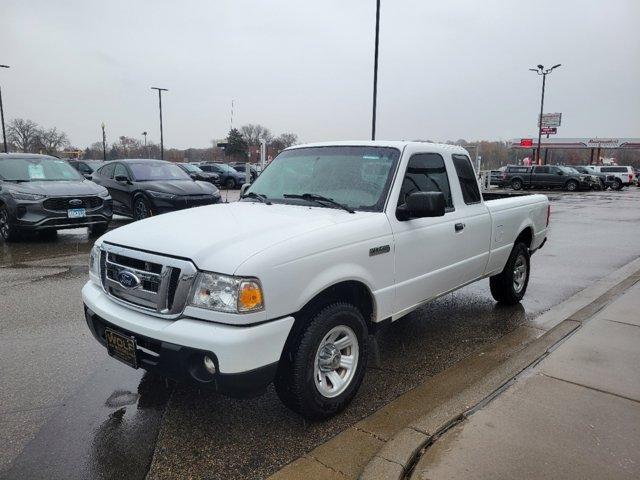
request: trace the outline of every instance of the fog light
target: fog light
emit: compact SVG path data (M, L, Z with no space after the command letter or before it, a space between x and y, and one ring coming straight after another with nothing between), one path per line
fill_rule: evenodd
M209 356L205 355L203 360L204 366L207 371L212 374L216 374L216 369L214 361Z

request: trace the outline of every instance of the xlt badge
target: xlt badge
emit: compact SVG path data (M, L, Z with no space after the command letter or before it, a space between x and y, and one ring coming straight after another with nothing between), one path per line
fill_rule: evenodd
M382 254L390 252L390 246L388 245L382 245L384 246L380 246L369 249L369 256L373 256Z

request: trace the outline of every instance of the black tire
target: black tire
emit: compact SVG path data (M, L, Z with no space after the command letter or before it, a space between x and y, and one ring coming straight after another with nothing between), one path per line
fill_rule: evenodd
M227 189L235 189L236 187L236 183L234 179L232 178L227 178L227 180L225 180L224 184Z
M523 184L522 180L515 178L517 179L515 179L511 181L511 185L512 189L516 190L520 190L523 188Z
M100 236L106 232L108 228L109 224L109 222L104 222L106 223L102 223L91 225L88 228L88 232L90 237L96 237Z
M509 305L514 305L520 302L524 296L528 285L530 269L530 256L528 247L522 243L517 243L514 247L503 270L500 274L490 277L490 287L493 298L500 304ZM524 261L525 269L524 275L521 279L521 286L517 287L515 274L516 262Z
M622 181L619 179L615 179L612 188L617 191L622 190L623 186Z
M8 208L3 204L0 208L0 235L4 240L6 242L11 242L19 240L21 236L19 230L15 226L11 225L10 220L10 214Z
M147 199L144 196L140 195L135 198L133 205L133 219L137 221L142 220L149 217L153 215L150 205Z
M366 369L368 353L367 336L367 327L360 310L348 303L338 302L326 306L310 318L308 322L290 342L281 359L274 383L278 396L287 407L309 420L317 420L329 417L344 409L354 397L363 379ZM355 335L357 350L357 357L354 346L349 347L352 356L357 358L355 365L350 375L346 370L342 373L349 378L342 390L334 396L330 397L322 393L316 383L316 373L321 376L319 354L325 350L321 348L325 339L331 332L346 327ZM337 373L341 367L326 374L325 383L330 373ZM328 342L323 345L331 349L333 344Z
M573 192L578 190L578 183L574 180L568 180L565 185L565 189L568 191Z

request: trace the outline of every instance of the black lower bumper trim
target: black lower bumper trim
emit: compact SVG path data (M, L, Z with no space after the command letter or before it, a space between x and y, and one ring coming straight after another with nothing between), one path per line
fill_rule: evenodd
M128 331L109 322L99 316L85 305L84 307L87 324L94 337L106 348L105 329L110 328L126 335L135 337L138 347L138 366L142 368L179 381L192 383L205 388L209 388L231 397L244 398L254 396L262 393L275 377L278 366L277 362L252 370L231 374L220 373L218 359L214 352L202 350L162 341ZM204 367L204 356L209 356L214 362L216 369L216 373L210 373Z

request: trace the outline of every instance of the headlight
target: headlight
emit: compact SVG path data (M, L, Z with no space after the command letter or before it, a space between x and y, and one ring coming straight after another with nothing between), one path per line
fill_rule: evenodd
M580 176L579 179L580 181L584 181L585 179L585 177L584 176Z
M100 196L102 198L108 198L110 195L108 190L106 189L104 189L104 191L99 193L98 196Z
M100 246L94 245L92 249L90 254L89 269L89 275L91 280L95 283L99 285L101 284L100 271Z
M257 279L235 277L212 273L200 272L197 277L191 304L196 307L230 313L244 313L258 311L264 309L264 303L262 289Z
M23 192L13 191L12 190L11 194L15 199L24 200L34 201L44 199L46 195L35 194Z
M150 191L146 191L151 197L161 199L172 199L176 198L176 195L162 192Z

